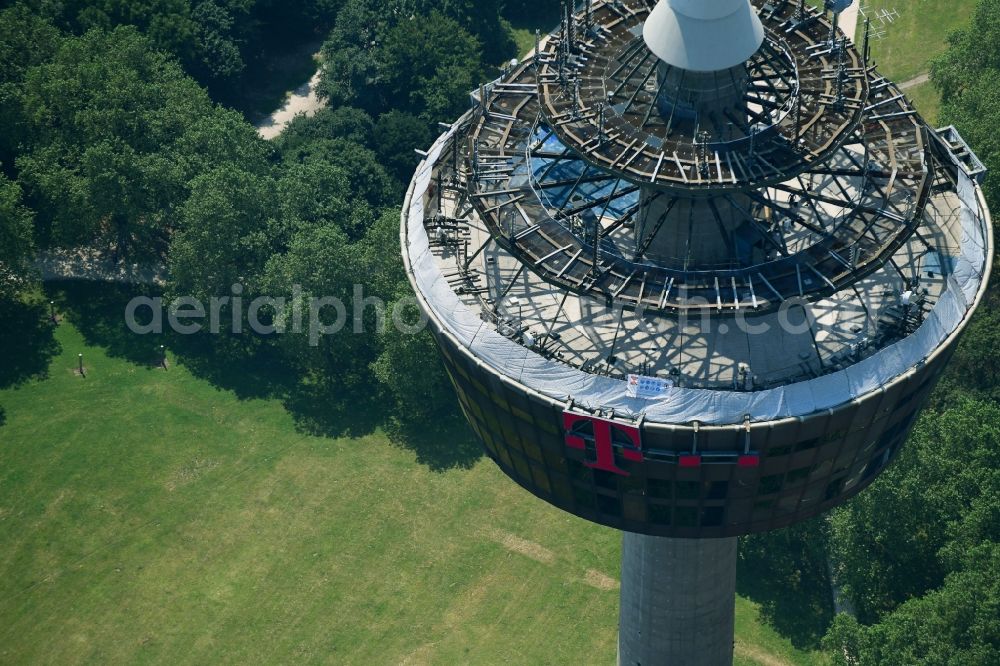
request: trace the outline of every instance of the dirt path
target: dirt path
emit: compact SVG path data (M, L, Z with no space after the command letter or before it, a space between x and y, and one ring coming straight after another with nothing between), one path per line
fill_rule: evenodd
M792 666L787 661L777 656L768 653L759 647L747 644L737 640L734 647L734 652L745 659L749 659L763 666Z
M319 82L320 74L318 70L308 82L295 89L282 107L267 118L256 124L257 132L265 139L270 140L279 136L284 129L293 118L300 113L309 116L313 115L323 107L323 103L318 96L316 90Z
M855 39L858 23L859 6L860 0L855 2L839 16L838 26L843 33L853 42Z
M923 73L898 85L900 89L904 90L916 87L930 81L930 73Z
M164 265L142 265L122 262L118 264L97 249L83 247L69 250L62 249L38 252L34 266L42 280L76 280L98 282L113 282L129 284L150 284L161 286L165 284L167 271Z

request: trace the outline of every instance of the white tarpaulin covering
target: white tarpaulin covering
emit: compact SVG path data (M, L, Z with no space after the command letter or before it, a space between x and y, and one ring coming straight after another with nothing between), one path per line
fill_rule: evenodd
M954 275L968 303L972 303L982 281L985 265L986 239L982 232L981 215L977 197L977 186L965 173L960 165L957 192L962 204L960 213L962 226L961 255L956 265Z
M841 371L778 388L752 392L734 392L675 387L656 400L627 397L626 381L591 374L543 357L500 335L454 293L430 250L424 224L423 199L431 180L433 167L456 126L438 140L419 169L413 183L408 210L404 211L406 254L413 281L429 308L431 317L486 365L520 384L561 402L571 398L586 408L611 408L630 414L644 413L647 421L667 423L741 424L747 414L756 422L801 416L840 405L886 384L927 358L960 326L976 296L986 269L987 237L975 183L959 169L958 195L962 202L961 215L962 231L961 254L945 291L918 330L906 338Z

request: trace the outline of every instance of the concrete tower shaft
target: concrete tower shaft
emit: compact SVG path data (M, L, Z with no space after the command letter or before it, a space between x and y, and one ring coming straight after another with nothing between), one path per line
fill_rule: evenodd
M737 539L676 539L653 537L625 532L623 538L618 661L621 666L639 666L652 664L694 666L724 666L732 663L736 576Z
M653 188L643 188L640 200L641 206L637 221L636 234L637 244L636 261L653 261L660 265L683 270L691 268L727 268L761 262L764 256L748 212L754 204L746 195L735 193L720 196L679 198Z
M709 72L700 72L678 68L660 60L657 69L657 82L660 92L657 99L657 110L663 119L670 121L672 126L696 132L704 118L706 130L711 128L714 140L731 140L743 135L743 129L731 122L724 122L726 112L732 115L746 114L746 95L750 80L745 61L726 69Z
M644 664L724 666L732 663L737 549L736 538L700 540L669 539L625 532L623 536L618 665L637 666ZM723 143L745 138L751 114L747 95L751 79L746 63L764 43L764 28L748 0L661 0L644 23L643 38L658 62L656 109L668 126L676 126L701 143ZM754 243L749 197L736 193L671 195L654 187L642 187L636 226L636 261L648 260L680 269L749 265L763 258ZM711 169L706 158L703 169Z
M752 114L747 96L751 80L746 63L764 43L764 30L755 10L747 0L661 0L644 23L643 39L657 59L657 110L665 124L689 135L697 142L716 145L745 138ZM637 217L637 236L636 258L652 260L664 265L683 269L747 265L756 259L750 210L751 202L740 194L715 196L696 193L688 198L665 197L656 187L644 187L641 196L642 207ZM703 168L710 169L707 159Z

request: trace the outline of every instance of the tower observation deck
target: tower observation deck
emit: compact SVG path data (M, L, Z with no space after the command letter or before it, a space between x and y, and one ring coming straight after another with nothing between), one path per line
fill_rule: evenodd
M472 94L472 108L436 141L411 182L401 222L404 262L466 416L491 458L516 482L561 509L626 532L622 584L621 663L730 663L735 536L782 527L823 512L862 490L894 458L982 295L992 264L990 215L978 185L982 166L954 130L930 129L897 86L878 73L866 40L856 46L835 28L836 14L850 3L834 1L824 13L797 1L726 0L598 1L566 6L559 29L539 39L535 54ZM668 623L649 599L674 609ZM708 581L695 600L689 581Z

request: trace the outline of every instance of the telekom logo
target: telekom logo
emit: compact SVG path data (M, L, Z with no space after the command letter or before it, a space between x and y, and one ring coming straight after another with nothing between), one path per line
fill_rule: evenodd
M563 416L566 445L573 449L586 450L588 440L593 441L596 452L596 460L584 462L587 466L625 476L630 475L615 464L614 442L617 434L620 442L622 457L628 460L639 462L643 461L639 429L611 421L581 414L564 412Z

